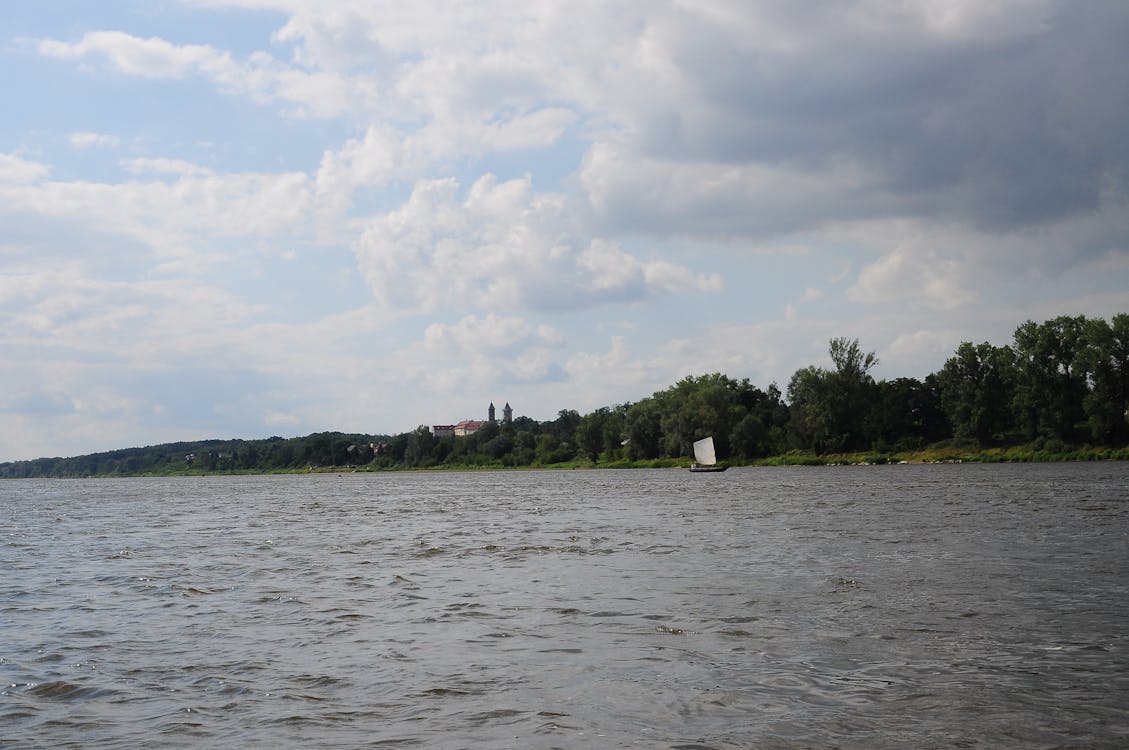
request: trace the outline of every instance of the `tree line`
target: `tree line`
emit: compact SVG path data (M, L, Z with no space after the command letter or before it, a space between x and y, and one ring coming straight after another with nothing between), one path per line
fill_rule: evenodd
M373 459L373 436L332 432L323 432L295 438L274 437L255 440L209 440L171 443L145 447L130 448L67 458L44 458L0 464L0 478L171 475L204 473L300 471L315 468L367 464Z
M688 377L635 403L601 407L585 415L566 409L547 422L519 416L510 423L490 423L466 437L436 437L427 426L393 436L318 433L301 438L178 443L63 459L48 459L0 464L0 476L78 476L209 472L302 470L347 467L374 469L487 466L545 466L572 462L606 464L691 457L693 441L712 434L720 459L748 461L795 452L823 455L853 452L885 453L916 450L947 443L976 448L1023 445L1058 453L1083 444L1121 448L1129 444L1129 313L1109 319L1063 316L1040 323L1027 321L1017 328L1011 345L962 342L940 370L925 377L876 380L871 373L879 359L856 339L834 338L828 344L830 367L808 366L794 373L783 392L775 383L764 388L719 373Z

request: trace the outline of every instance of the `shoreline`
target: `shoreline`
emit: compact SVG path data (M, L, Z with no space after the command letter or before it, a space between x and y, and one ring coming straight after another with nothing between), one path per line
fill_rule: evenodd
M744 461L725 461L729 467L841 467L980 463L1055 463L1129 460L1129 446L1122 448L1082 448L1069 451L1053 452L1021 446L976 450L939 448L910 451L841 453L820 455L795 451L781 455ZM410 467L366 465L354 466L334 466L260 470L250 469L219 471L181 471L95 474L90 475L5 477L9 479L72 479L300 475L362 473L520 471L551 470L579 470L686 469L692 459L686 457L610 462L573 461L542 465L466 464Z

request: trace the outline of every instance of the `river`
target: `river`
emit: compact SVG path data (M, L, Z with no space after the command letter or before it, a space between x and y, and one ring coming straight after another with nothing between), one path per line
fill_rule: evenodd
M268 747L483 748L1040 748L1129 746L1129 463L745 468L705 476L678 470L529 471L0 481L0 742L6 748Z

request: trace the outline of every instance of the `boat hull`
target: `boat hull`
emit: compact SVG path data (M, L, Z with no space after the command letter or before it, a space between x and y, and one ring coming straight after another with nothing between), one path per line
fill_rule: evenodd
M697 473L711 473L722 472L726 470L729 466L692 466L687 470Z

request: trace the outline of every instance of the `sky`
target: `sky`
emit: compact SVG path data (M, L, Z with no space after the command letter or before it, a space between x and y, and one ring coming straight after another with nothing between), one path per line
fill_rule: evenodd
M488 402L538 420L639 400L688 376L718 372L783 389L801 366L829 367L828 340L845 335L878 355L877 378L923 377L940 369L962 341L1008 344L1017 325L1068 314L1108 318L1129 309L1129 5L1121 0L702 0L460 2L345 0L50 0L3 4L0 23L0 461L71 455L182 440L295 436L326 430L386 435L485 415Z

